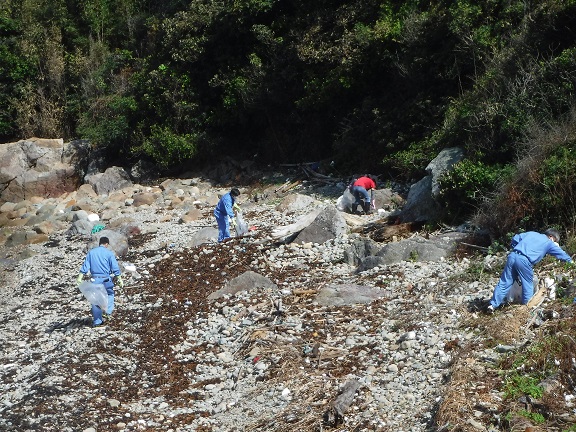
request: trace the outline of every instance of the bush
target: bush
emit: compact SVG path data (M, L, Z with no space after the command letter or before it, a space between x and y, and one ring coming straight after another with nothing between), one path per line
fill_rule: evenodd
M191 158L196 154L197 148L197 137L191 134L178 135L167 127L152 125L150 136L145 139L142 145L134 151L140 151L150 157L163 168L167 168L171 164L176 162L179 163Z
M509 178L507 182L501 185L496 195L486 200L475 217L477 224L487 228L498 238L508 232L523 230L540 230L544 227L554 226L563 231L567 231L568 237L576 231L576 179L573 174L576 170L576 108L569 117L549 127L533 127L531 137L525 141L520 151L523 155L516 163L515 172Z
M495 165L489 166L481 162L476 162L469 160L463 160L455 165L452 170L444 174L441 178L439 183L440 189L438 200L447 210L447 218L454 222L461 222L462 218L470 216L481 204L488 193L496 188L496 186L511 175L513 168L509 166Z
M126 97L114 94L98 98L93 103L88 112L83 115L78 126L78 130L82 137L91 141L92 144L97 147L116 148L116 153L120 149L128 145L132 132L132 128L130 122L132 115L136 110L136 103L133 97Z

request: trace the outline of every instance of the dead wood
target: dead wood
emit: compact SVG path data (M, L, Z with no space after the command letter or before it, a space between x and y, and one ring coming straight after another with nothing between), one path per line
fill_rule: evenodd
M311 289L304 290L298 289L293 290L293 292L294 295L312 295L317 293L317 290Z
M389 218L385 218L357 228L350 229L353 232L365 234L374 240L380 242L388 242L400 238L408 237L411 233L418 231L423 227L423 223L419 222L413 222L398 224L391 224Z
M319 173L306 166L302 166L301 168L304 173L310 180L314 181L318 181L326 183L336 183L343 180L341 180L341 179L328 176Z
M275 189L275 193L283 193L287 192L300 184L301 180L299 179L289 183L285 183L279 187L280 188Z
M346 382L343 387L342 390L335 400L331 403L331 407L324 413L323 417L324 423L333 427L342 424L344 415L350 406L354 398L356 392L360 386L360 381L353 379Z

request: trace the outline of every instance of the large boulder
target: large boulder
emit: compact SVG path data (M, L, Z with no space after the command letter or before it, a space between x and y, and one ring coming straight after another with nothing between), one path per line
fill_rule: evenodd
M95 247L98 247L99 243L101 237L107 237L109 240L109 244L108 248L112 250L117 257L122 257L126 255L128 251L129 247L128 242L128 237L123 233L115 230L105 229L94 234L91 240L87 246L87 250L90 250Z
M199 230L190 236L190 238L186 246L190 248L196 247L205 244L216 243L219 235L219 232L217 228L209 227L204 227Z
M98 195L107 195L114 191L117 191L133 185L128 173L121 167L115 166L108 168L102 173L98 173L86 176L85 179L93 188Z
M50 197L59 197L64 193L74 191L81 183L76 164L76 148L74 143L64 144L62 139L46 139L33 138L22 141L0 145L0 202L18 202L33 196Z
M443 174L451 170L453 166L464 158L464 150L458 147L443 149L436 158L432 160L426 168L427 175L419 181L412 185L408 194L407 200L400 213L399 218L401 222L422 222L435 221L440 219L444 210L436 200L440 192L439 181Z
M273 239L277 240L277 241L286 243L293 239L300 232L306 227L310 225L316 218L321 212L321 209L315 207L311 212L306 214L298 219L295 223L285 226L277 227L273 229L272 234Z
M292 242L299 244L310 243L316 243L320 244L344 234L347 232L347 225L345 220L342 215L334 205L328 205L323 208L311 224L305 227L296 237Z
M292 212L304 209L310 207L314 204L316 200L308 195L298 194L290 194L285 197L275 208L280 212L285 213Z
M431 237L428 239L419 236L412 238L386 244L374 255L370 256L366 256L360 260L360 264L357 270L361 272L375 267L397 263L403 261L419 261L438 262L452 255L456 251L458 244L467 237L466 233L453 232Z
M382 248L381 244L369 238L363 237L359 237L353 241L351 245L344 252L344 262L350 265L357 266L362 262L362 260L369 256L375 256Z

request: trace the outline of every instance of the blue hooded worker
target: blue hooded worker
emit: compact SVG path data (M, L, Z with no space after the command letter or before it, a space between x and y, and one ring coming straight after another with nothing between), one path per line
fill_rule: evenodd
M512 250L509 254L503 271L499 281L494 290L492 298L486 312L490 314L504 302L515 280L519 280L522 287L522 304L527 304L534 294L533 277L533 266L543 259L548 254L568 263L572 263L572 258L557 244L560 240L560 233L554 229L548 229L544 233L540 233L532 231L516 234L512 239L511 244Z
M230 223L235 224L235 218L234 209L239 207L235 200L240 195L240 191L236 188L232 188L231 191L223 195L216 206L214 213L218 226L219 231L218 242L222 242L230 237Z
M106 312L105 310L106 315L111 315L114 309L114 283L112 275L114 275L120 287L124 286L119 266L115 256L114 252L108 249L109 243L109 239L103 236L99 240L99 246L94 248L89 251L80 270L77 280L78 285L80 285L86 274L90 274L95 284L103 284L108 294L108 304ZM92 305L93 326L96 327L103 324L103 312L99 305Z

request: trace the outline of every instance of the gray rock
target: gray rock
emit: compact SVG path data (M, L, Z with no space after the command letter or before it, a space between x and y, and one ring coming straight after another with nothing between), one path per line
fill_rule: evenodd
M192 234L189 239L187 243L187 247L196 247L205 244L213 243L217 242L218 237L219 233L218 234L218 229L209 227L205 227Z
M46 197L57 197L66 192L70 192L76 189L80 183L79 177L74 166L61 160L65 145L61 139L39 139L35 138L12 143L0 145L0 202L12 201L16 202L33 196Z
M222 288L212 293L208 297L209 300L214 300L225 295L233 295L239 292L243 291L266 290L276 290L277 286L270 279L252 271L248 271L231 280Z
M382 297L386 294L380 289L361 285L349 284L343 284L339 285L331 285L321 289L315 299L318 304L324 306L337 306L369 303L374 300Z
M443 235L435 236L429 239L421 237L417 237L387 244L374 256L369 256L361 260L358 271L364 271L379 266L396 263L402 261L411 261L415 262L426 261L439 261L453 254L455 251L459 242L467 236L465 234L453 232Z
M93 235L91 240L87 243L87 251L99 245L99 241L101 237L107 237L109 240L109 249L113 251L117 257L122 257L126 255L129 248L128 243L128 239L126 235L118 231L107 229L105 229L98 232Z
M371 256L375 256L382 248L382 244L379 243L369 238L359 237L353 241L352 245L344 251L344 261L350 265L357 266L367 257Z
M111 167L106 169L103 173L98 173L87 176L86 180L93 188L98 195L105 195L110 193L132 185L132 182L127 172L122 167Z
M293 242L298 244L309 243L323 243L347 232L347 226L345 221L340 212L332 204L324 207L312 223L303 229L296 237Z
M458 147L443 149L434 160L432 160L426 168L427 175L419 181L411 186L406 202L402 208L399 217L402 222L422 222L438 220L443 211L436 199L439 193L439 179L445 172L451 170L453 166L464 158L464 150Z

